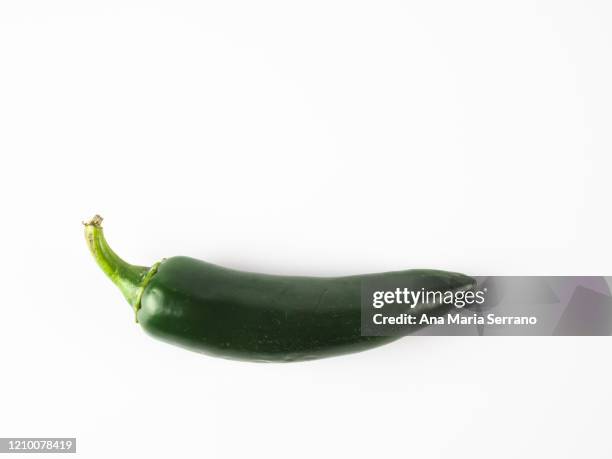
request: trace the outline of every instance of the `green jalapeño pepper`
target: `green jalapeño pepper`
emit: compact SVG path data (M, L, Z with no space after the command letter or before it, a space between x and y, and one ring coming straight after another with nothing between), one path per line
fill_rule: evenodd
M391 341L396 337L361 336L361 281L366 280L392 280L417 289L457 290L471 288L475 283L473 278L460 274L434 270L414 270L358 276L322 277L280 276L237 271L187 257L174 257L163 260L150 268L128 264L113 252L104 238L101 217L97 216L85 224L85 235L90 250L99 266L121 291L134 310L137 322L150 334L165 341L196 351L220 357L252 361L283 362L314 359L367 349ZM422 305L412 311L418 313Z

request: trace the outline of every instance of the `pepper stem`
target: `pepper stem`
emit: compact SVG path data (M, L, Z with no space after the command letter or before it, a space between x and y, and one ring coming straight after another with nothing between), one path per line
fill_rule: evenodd
M95 260L103 271L120 290L130 305L133 307L136 315L140 306L140 300L143 289L151 275L154 274L154 270L147 267L133 265L129 264L119 257L109 246L104 237L103 230L101 225L103 218L96 214L92 219L87 222L83 222L85 229L85 235L88 246ZM155 271L158 265L154 265Z

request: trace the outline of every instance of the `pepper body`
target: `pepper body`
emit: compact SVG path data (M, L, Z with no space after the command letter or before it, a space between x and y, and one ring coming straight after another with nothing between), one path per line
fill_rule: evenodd
M202 352L222 357L260 361L286 361L307 360L366 349L391 341L393 337L361 336L361 283L364 279L391 281L409 288L429 288L439 290L467 288L474 282L471 278L459 274L430 270L418 270L333 278L278 276L236 271L186 257L175 257L162 262L144 290L137 320L147 332L159 338ZM444 308L438 304L432 312L438 313ZM425 306L417 306L416 313L421 312Z
M441 291L470 289L475 283L473 278L461 274L434 270L411 270L359 276L323 277L282 276L236 271L187 257L175 257L166 259L150 268L131 265L123 261L111 250L103 236L100 217L96 217L86 224L86 238L91 251L99 265L119 288L135 310L137 322L150 334L167 342L200 352L220 357L252 361L281 362L307 360L363 350L392 341L394 337L361 336L361 289L363 281L384 281L415 290L422 288ZM410 311L419 314L440 315L453 305L420 304Z

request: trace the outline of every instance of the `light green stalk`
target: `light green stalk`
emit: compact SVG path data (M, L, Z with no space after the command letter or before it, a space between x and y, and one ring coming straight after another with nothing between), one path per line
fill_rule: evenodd
M144 288L150 279L155 273L159 264L158 262L150 268L141 266L132 265L126 262L117 255L109 246L105 239L101 225L103 218L97 215L87 222L83 222L85 229L85 235L88 246L95 260L103 271L120 290L128 302L133 308L135 312L137 321L137 314L140 307L140 302Z

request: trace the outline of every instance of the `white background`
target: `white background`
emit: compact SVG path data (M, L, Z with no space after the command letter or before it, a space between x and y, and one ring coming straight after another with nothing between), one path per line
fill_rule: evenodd
M126 302L93 262L83 240L81 220L102 213L109 242L127 261L149 265L163 257L184 254L236 268L283 274L337 275L428 266L477 274L612 275L610 218L612 130L612 6L606 1L270 1L0 1L0 180L1 203L0 436L76 436L81 457L213 458L417 457L421 458L612 457L609 431L612 402L611 339L605 338L408 338L368 352L313 362L282 365L251 364L213 359L156 342L140 331Z

